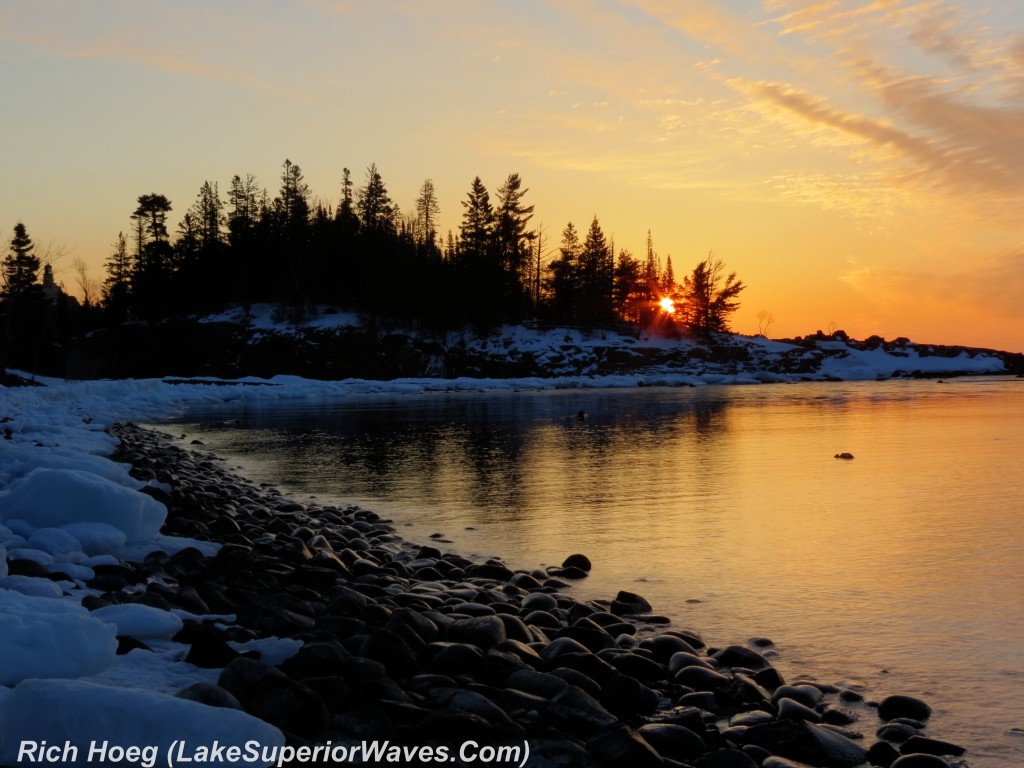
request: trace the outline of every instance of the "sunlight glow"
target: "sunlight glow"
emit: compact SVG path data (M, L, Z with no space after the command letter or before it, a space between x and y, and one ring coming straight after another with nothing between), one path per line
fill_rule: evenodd
M675 313L676 309L674 300L668 297L664 297L659 303L659 305L663 311L667 314L671 315Z

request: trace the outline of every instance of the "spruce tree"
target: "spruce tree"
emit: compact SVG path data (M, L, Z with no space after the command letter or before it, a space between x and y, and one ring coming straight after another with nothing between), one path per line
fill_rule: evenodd
M14 234L11 240L9 254L3 259L3 282L4 292L8 300L14 300L30 293L38 286L41 261L34 253L34 245L27 232L27 228L21 221L14 226Z

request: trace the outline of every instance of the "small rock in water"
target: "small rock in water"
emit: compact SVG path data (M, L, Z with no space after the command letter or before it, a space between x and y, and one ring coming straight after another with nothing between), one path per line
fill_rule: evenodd
M910 718L923 721L928 719L931 713L931 707L923 701L915 697L904 695L891 695L882 700L879 706L879 716L885 720L892 720L896 718Z
M592 564L588 557L582 554L574 554L567 557L562 564L562 568L574 567L586 572L589 573L592 568Z
M847 452L843 452L835 454L834 458L838 459L849 460L854 459L854 454Z

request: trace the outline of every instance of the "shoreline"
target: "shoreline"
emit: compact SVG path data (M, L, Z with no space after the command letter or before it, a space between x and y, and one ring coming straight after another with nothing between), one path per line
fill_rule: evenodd
M346 743L366 734L421 745L472 739L533 746L530 765L661 765L756 766L772 755L824 766L890 765L904 752L960 754L960 748L923 735L928 706L907 696L883 699L881 712L893 719L893 706L909 706L916 717L884 727L885 740L869 732L882 725L875 706L852 691L800 680L787 685L762 652L771 642L709 649L695 632L676 630L639 596L621 592L616 600L582 601L564 593L551 574L509 570L501 561L477 562L406 541L372 511L297 502L238 477L214 457L174 447L165 435L123 424L111 430L122 441L114 459L132 463L135 477L152 483L146 491L170 508L165 533L220 541L221 552L210 558L188 551L148 563L178 583L178 591L162 589L162 601L198 613L236 614L235 627L223 631L210 622L184 622L192 660L229 668L277 678L263 663L229 651L229 642L269 635L303 640L302 650L279 666L289 683L279 681L276 694L243 701L243 708L282 729L291 744ZM281 695L306 702L301 718L273 704ZM160 603L150 588L129 598ZM217 682L231 694L232 675L223 671ZM111 594L125 600L127 583Z

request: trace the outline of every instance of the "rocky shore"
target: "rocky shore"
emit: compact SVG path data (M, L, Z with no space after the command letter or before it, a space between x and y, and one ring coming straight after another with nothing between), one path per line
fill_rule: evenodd
M220 671L217 684L196 683L177 695L216 706L240 709L282 730L290 746L310 748L302 765L337 765L339 753L351 764L412 765L446 762L453 765L604 766L690 766L694 768L854 768L865 765L924 768L964 765L962 748L925 734L931 708L919 699L895 694L870 702L859 692L813 681L785 680L771 663L772 642L764 637L716 649L693 630L675 627L638 595L621 591L613 600L577 600L566 587L591 569L585 555L570 555L560 569L515 572L497 559L480 563L401 539L390 523L368 510L297 502L231 474L216 457L179 448L163 435L127 424L111 430L122 444L114 458L132 464L134 476L150 483L145 490L169 508L165 532L219 543L215 557L190 548L171 556L156 553L139 562L97 567L90 586L102 593L82 600L88 610L126 602L191 612L175 640L189 647L185 662ZM276 666L228 644L263 637L294 638L302 648ZM119 636L120 654L145 646L145 639Z

